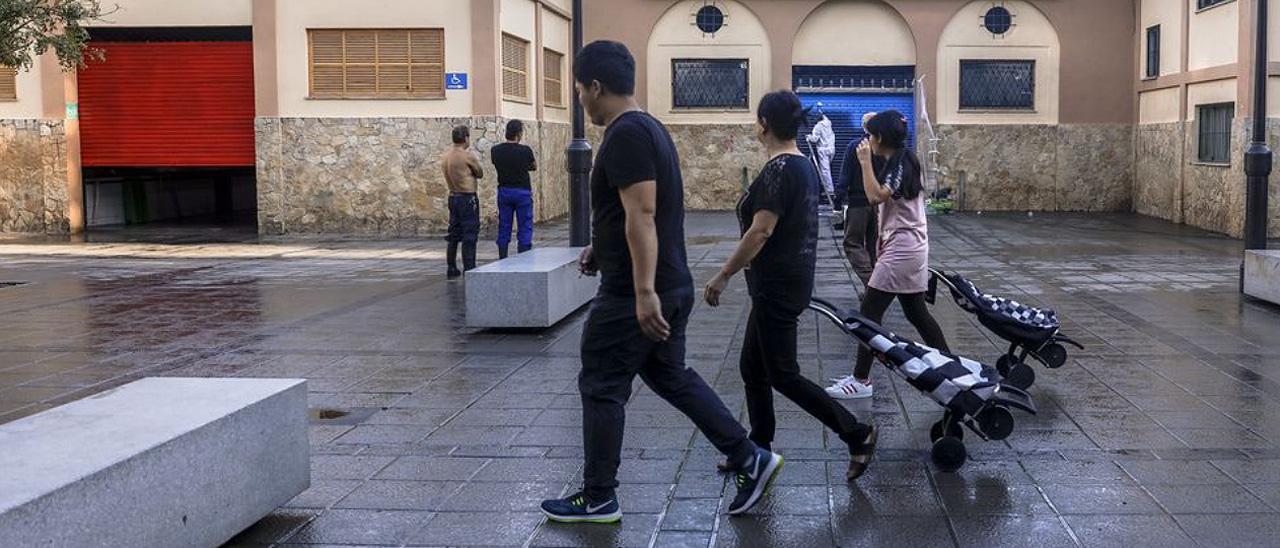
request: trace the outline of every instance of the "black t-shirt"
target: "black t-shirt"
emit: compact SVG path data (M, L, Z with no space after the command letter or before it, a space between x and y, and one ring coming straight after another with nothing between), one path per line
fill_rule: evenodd
M856 151L859 141L852 141L845 152L841 177L841 181L845 185L847 197L846 203L851 207L866 207L870 205L865 193L862 178L861 164L858 159ZM874 171L878 174L882 171L885 163L884 159L877 155L872 154L872 164Z
M751 263L746 274L752 296L765 296L796 307L807 306L813 291L816 259L816 249L819 230L818 199L819 180L813 166L804 156L787 154L778 156L769 161L738 203L737 212L741 231L744 235L750 227L757 212L765 210L778 214L778 222L771 236Z
M524 189L531 190L531 182L529 173L536 165L535 157L531 148L523 144L507 142L493 146L490 152L491 158L497 172L498 183L499 187Z
M594 255L601 275L601 290L610 294L626 296L635 295L631 257L625 233L626 214L618 191L636 183L649 180L656 180L656 209L654 219L658 243L658 260L655 277L655 290L661 293L684 288L692 289L692 278L688 269L684 237L683 184L676 147L664 126L649 114L641 111L632 111L620 115L605 131L591 175L592 222Z

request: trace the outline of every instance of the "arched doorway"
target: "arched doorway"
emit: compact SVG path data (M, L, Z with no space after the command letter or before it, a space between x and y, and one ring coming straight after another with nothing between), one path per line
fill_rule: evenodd
M915 113L914 85L916 58L915 40L907 22L894 8L880 0L829 0L812 11L802 23L794 41L792 61L792 85L807 107L821 103L824 111L831 120L836 134L836 153L831 166L833 176L843 169L844 149L862 138L861 119L864 113L873 111L898 110L914 121ZM915 125L910 123L913 144Z

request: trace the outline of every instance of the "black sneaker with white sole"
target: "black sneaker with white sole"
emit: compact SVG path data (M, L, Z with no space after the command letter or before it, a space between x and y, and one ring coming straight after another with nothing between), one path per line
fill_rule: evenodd
M747 465L735 473L735 481L738 491L728 510L729 515L739 515L744 513L754 506L767 493L784 464L783 458L779 455L768 450L758 448L755 455Z
M566 523L597 523L606 524L619 522L623 517L616 497L604 502L590 500L584 493L580 492L565 498L545 500L541 504L541 511L552 521Z

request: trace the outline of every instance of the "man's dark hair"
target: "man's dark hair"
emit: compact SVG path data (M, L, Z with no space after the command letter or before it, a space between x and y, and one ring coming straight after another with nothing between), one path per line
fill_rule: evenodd
M634 95L635 81L635 60L625 45L617 41L600 40L591 43L582 48L574 61L574 76L577 82L586 86L597 80L610 94L629 96Z
M466 143L470 135L469 127L464 125L460 125L453 128L452 133L452 142L455 144L461 144Z
M523 135L524 131L524 125L522 121L517 119L513 119L508 122L506 126L505 135L507 140L513 140Z

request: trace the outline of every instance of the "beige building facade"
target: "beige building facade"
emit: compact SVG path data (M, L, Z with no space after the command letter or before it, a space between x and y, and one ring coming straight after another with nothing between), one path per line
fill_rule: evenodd
M437 161L453 125L468 124L481 155L500 140L506 120L524 120L541 168L534 181L537 219L558 218L569 209L563 151L570 138L571 71L570 0L229 0L212 4L183 0L120 0L120 10L92 30L108 59L78 74L64 75L49 57L13 77L10 98L0 80L0 232L66 233L117 223L233 209L247 211L262 234L336 233L404 237L436 232L446 220L446 192ZM952 189L965 210L1134 211L1238 236L1243 227L1243 175L1240 163L1249 104L1253 0L586 0L583 16L586 40L610 38L626 43L637 58L639 102L670 127L682 155L689 209L726 209L765 159L751 132L754 103L767 91L788 87L832 116L842 145L860 136L853 122L861 111L897 108L913 122L915 146L930 163L936 185ZM186 88L163 70L115 81L140 69L126 62L151 55L205 63L225 80ZM1270 118L1280 119L1280 38L1272 49ZM176 148L156 161L136 150L149 141ZM131 86L177 90L168 94L129 93ZM493 178L483 185L483 205L493 203ZM235 120L219 119L217 112L237 112ZM118 131L107 120L131 121ZM158 174L144 185L129 179Z
M1134 211L1237 236L1243 233L1245 197L1243 154L1248 147L1254 80L1253 71L1256 3L1252 0L1209 2L1202 0L1144 0L1138 4L1136 87L1137 119L1135 135L1134 188ZM1268 123L1268 140L1274 151L1280 143L1280 30L1280 13L1273 7L1269 12ZM1274 173L1270 187L1271 235L1280 235L1280 173Z

